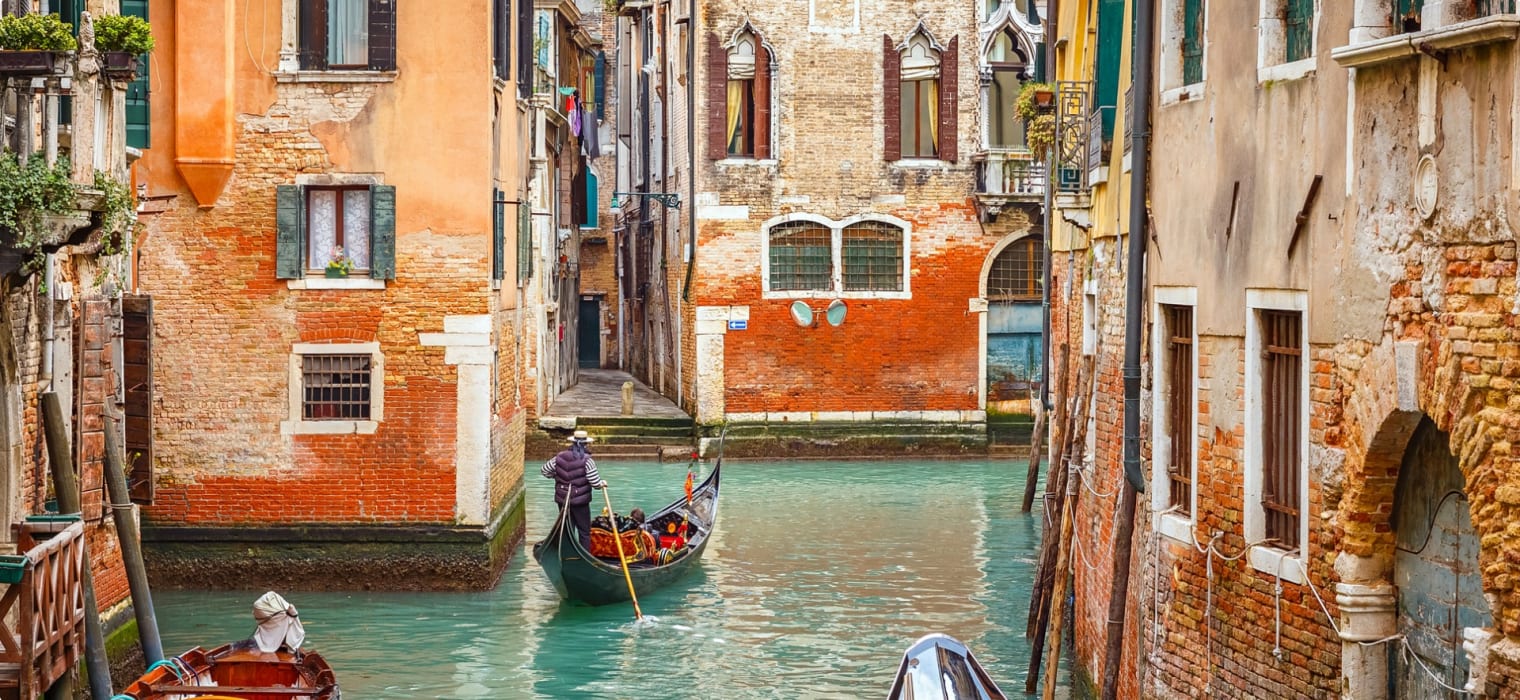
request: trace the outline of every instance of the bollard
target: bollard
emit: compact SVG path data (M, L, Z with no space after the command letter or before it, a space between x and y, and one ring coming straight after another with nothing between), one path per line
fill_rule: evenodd
M633 382L629 381L622 384L622 416L633 416L633 409L634 405L633 392L634 387Z

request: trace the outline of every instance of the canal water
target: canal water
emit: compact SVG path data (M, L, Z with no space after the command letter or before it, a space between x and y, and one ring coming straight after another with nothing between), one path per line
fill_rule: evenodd
M284 593L299 609L308 634L307 647L321 651L336 671L346 698L609 698L884 697L904 649L923 633L946 632L967 643L1008 694L1022 694L1029 652L1023 633L1039 536L1040 516L1018 514L1026 465L1025 461L902 461L726 462L717 529L699 568L677 585L639 597L647 621L635 625L629 605L594 608L562 603L525 547L518 551L496 590L478 593ZM246 638L253 628L250 606L261 591L221 592L162 591L155 597L167 651ZM686 465L608 462L599 466L619 512L639 505L650 513L682 495ZM556 515L550 480L537 477L537 465L529 465L527 540L537 541Z

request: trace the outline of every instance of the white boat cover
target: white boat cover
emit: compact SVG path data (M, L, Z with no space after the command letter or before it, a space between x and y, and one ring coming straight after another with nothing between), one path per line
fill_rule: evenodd
M293 650L299 649L304 640L304 628L298 617L298 611L277 593L270 591L259 598L252 608L258 626L253 636L261 651L268 653L276 652L283 644Z

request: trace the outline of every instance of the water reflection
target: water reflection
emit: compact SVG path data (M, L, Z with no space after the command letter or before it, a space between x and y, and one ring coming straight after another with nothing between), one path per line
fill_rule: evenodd
M1016 513L1024 469L1011 463L893 462L737 463L726 464L719 524L700 567L669 589L641 594L642 609L653 621L635 625L629 606L593 608L561 603L532 558L519 551L498 589L481 594L289 593L307 624L309 646L321 650L338 672L347 695L358 698L609 697L858 697L886 693L904 648L926 632L946 632L967 643L1005 689L1022 685L1028 649L1022 635L1039 518ZM241 638L253 628L248 609L257 593L164 592L158 596L166 647L174 649ZM685 465L607 464L601 470L617 486L620 505L656 509L681 493ZM548 480L529 481L529 542L543 536L556 513Z

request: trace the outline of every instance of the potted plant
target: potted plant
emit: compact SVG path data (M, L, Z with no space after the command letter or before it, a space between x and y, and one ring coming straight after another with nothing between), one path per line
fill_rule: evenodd
M1015 112L1018 117L1026 122L1030 122L1042 113L1050 110L1054 105L1054 87L1051 83L1035 82L1024 83L1015 102Z
M140 17L133 15L105 15L94 20L95 46L102 54L104 72L111 78L135 79L140 56L152 51L155 43L149 23Z
M334 249L332 257L327 264L325 270L325 277L330 278L348 278L353 266L353 260L346 255L346 251L343 248L339 247Z
M1042 114L1027 122L1026 131L1026 142L1033 155L1039 160L1045 160L1051 152L1055 143L1056 133L1056 122L1054 114Z
M13 75L48 75L57 71L59 54L75 50L78 45L72 33L72 25L62 21L58 15L25 14L0 17L0 74Z

